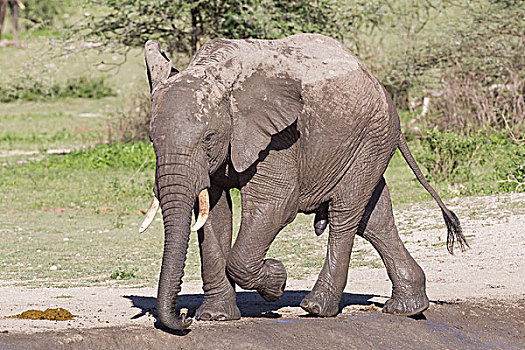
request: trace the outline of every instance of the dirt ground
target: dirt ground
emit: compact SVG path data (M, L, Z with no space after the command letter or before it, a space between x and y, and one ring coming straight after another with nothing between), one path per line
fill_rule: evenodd
M379 310L390 294L390 283L384 269L368 266L352 267L341 305L342 312L335 318L311 318L298 306L315 282L315 275L303 280L289 279L286 292L278 303L267 303L254 292L238 291L238 301L243 317L240 321L218 323L194 321L189 331L180 334L166 330L154 319L156 288L113 288L105 287L61 288L33 288L17 286L14 282L0 281L0 349L99 348L154 349L168 346L183 349L223 349L227 348L254 349L329 348L346 349L525 349L525 194L454 199L452 207L462 219L464 230L471 243L471 249L450 256L442 244L446 232L438 211L432 204L418 204L396 212L398 227L412 227L412 232L401 235L407 246L427 275L427 291L432 304L422 317L409 318L382 314ZM29 309L43 309L62 306L78 316L72 321L36 321L5 318ZM179 304L191 314L202 300L200 281L184 282ZM406 224L417 221L417 226Z

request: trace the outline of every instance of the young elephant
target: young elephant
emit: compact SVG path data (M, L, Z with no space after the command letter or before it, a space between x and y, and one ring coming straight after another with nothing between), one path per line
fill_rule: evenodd
M400 129L399 118L387 92L355 56L334 40L320 35L302 34L278 40L214 40L202 46L187 68L180 72L174 69L156 41L146 42L145 53L151 91L152 113L150 136L156 154L155 197L142 229L147 228L160 202L164 221L165 241L156 308L163 324L172 329L185 329L191 322L175 312L177 296L180 292L190 230L191 215L197 198L199 217L193 229L198 231L202 263L204 301L196 315L202 320L231 320L241 317L236 302L234 283L248 290L257 290L264 299L275 302L282 295L287 277L284 265L278 260L265 258L270 245L282 228L292 221L298 212L316 213L315 228L319 235L329 222L328 250L325 262L314 288L302 301L301 307L314 315L333 316L337 314L342 293L345 286L354 236L359 234L372 243L383 259L393 286L393 294L384 307L385 312L403 315L419 314L428 307L424 273L403 246L395 227L389 193L383 175L395 150L399 149L420 182L438 202L448 227L448 247L451 253L456 238L462 247L466 244L458 220L424 179L408 148ZM232 207L229 191L239 187L242 199L242 220L239 234L232 248Z

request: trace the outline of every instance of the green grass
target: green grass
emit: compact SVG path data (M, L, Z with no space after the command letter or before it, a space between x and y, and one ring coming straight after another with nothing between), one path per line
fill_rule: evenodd
M40 79L35 79L31 76L23 76L0 87L0 102L11 102L20 100L27 101L33 101L50 100L64 98L83 98L98 99L109 96L117 96L112 87L106 83L105 77L88 78L84 76L70 78L62 85L52 81L44 81Z
M0 280L15 280L22 284L63 286L112 284L153 285L157 282L162 251L163 233L160 219L145 233L139 236L137 228L144 216L139 211L148 207L153 184L154 156L151 144L138 142L131 144L101 144L95 147L59 156L45 156L42 160L0 167L0 189L1 193L0 220L4 224L0 233L0 239L7 243L0 248L0 260L3 264L0 274ZM326 254L327 233L318 238L313 231L312 216L298 215L295 221L283 230L269 250L268 256L282 260L291 277L300 279L315 275L320 271ZM432 199L416 180L400 155L396 154L387 172L387 177L395 207L411 205L415 202ZM381 261L368 244L357 238L350 266L382 267ZM198 279L201 273L196 235L192 233L186 268L186 279ZM235 190L231 192L234 202L234 223L237 230L239 224L239 192ZM418 221L408 218L403 224L403 233L407 234L420 228ZM445 198L451 195L447 190L446 184L432 184ZM481 208L469 208L476 216L489 214ZM42 140L35 138L37 144Z
M10 203L10 209L20 211L31 209L41 210L58 208L87 209L94 211L109 211L116 214L136 211L147 203L152 193L154 158L151 144L139 143L134 145L116 145L112 146L104 144L85 151L77 151L61 156L48 156L40 161L34 161L24 164L16 164L0 167L0 184L2 203Z
M147 232L139 234L138 228L144 216L139 213L132 213L121 217L121 225L115 225L115 215L110 213L97 213L88 210L74 209L52 208L43 210L0 211L0 220L3 224L0 230L0 239L5 243L0 246L0 280L10 280L22 285L37 286L78 286L116 284L153 286L157 283L163 248L163 227L159 215ZM312 216L299 215L295 221L280 234L267 255L281 260L285 265L290 277L300 279L317 274L321 269L326 252L327 234L318 237L313 233ZM185 280L200 279L200 263L196 233L191 233L188 255L185 271ZM356 250L352 257L352 266L363 266L382 267L377 256L371 257L364 252L371 247L361 239L355 243Z
M0 84L11 84L21 77L46 75L62 87L69 79L82 76L97 77L104 76L118 95L99 99L79 98L61 98L50 101L0 103L0 241L0 279L33 286L125 285L155 285L158 279L163 246L163 230L160 215L145 233L139 235L138 228L143 218L142 210L147 208L151 199L154 171L154 155L150 143L120 144L108 145L99 143L109 140L109 126L116 111L124 110L135 91L148 89L141 50L131 50L125 63L118 70L106 71L123 58L112 53L86 49L79 55L61 55L60 47L44 40L55 35L52 31L40 31L24 37L30 43L28 48L5 47L0 50ZM301 215L278 236L267 255L283 261L291 278L305 278L317 274L321 268L326 254L327 233L317 238L312 227L313 216ZM431 197L419 184L400 154L396 152L386 174L395 208L411 206L414 202L430 201ZM382 267L381 261L369 244L357 237L350 266ZM185 280L200 278L200 265L196 233L191 233ZM466 193L454 190L460 185L471 186L463 180L452 186L445 182L431 181L432 185L445 199ZM234 227L238 229L240 217L239 192L234 189ZM477 216L495 215L492 209L468 207L464 212ZM408 218L400 231L407 234L419 228L417 219ZM46 155L45 150L71 148L71 153L58 156ZM411 148L417 158L419 145L411 143ZM403 120L411 118L409 114L402 113ZM504 151L497 154L504 158Z
M82 114L74 114L71 112L57 112L46 114L41 114L34 112L29 112L25 114L0 114L0 121L2 128L0 131L0 150L5 151L27 150L42 151L60 148L74 149L80 146L93 144L105 138L104 122L99 118L82 117Z
M398 150L396 152L390 163L385 175L386 180L390 191L392 202L395 204L417 202L433 200L432 198L419 183ZM432 185L437 192L445 198L452 196L448 191L447 184L440 184L432 183Z
M68 210L63 212L51 211L28 211L21 213L2 214L1 219L4 224L0 234L0 238L4 243L0 249L0 260L3 266L0 270L0 280L15 280L33 285L80 284L100 284L114 279L133 284L144 283L154 283L159 271L162 248L162 233L160 221L154 222L152 228L142 235L138 233L137 225L142 217L138 215L129 216L125 218L123 227L116 229L112 215L96 214L79 210ZM188 275L195 275L199 271L192 264L188 264ZM196 255L196 244L192 244L191 255Z

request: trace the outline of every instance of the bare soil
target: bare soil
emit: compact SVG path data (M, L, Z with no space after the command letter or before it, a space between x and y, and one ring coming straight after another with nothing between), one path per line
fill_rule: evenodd
M462 220L464 229L472 248L451 257L443 245L446 234L439 212L432 203L416 204L396 211L396 220L408 249L422 266L427 276L427 292L432 302L430 308L422 316L410 318L381 314L381 307L390 295L391 286L384 269L367 265L350 268L348 284L341 303L341 312L336 318L311 318L298 306L315 282L315 275L300 280L289 279L285 293L279 302L267 303L254 292L238 290L238 303L244 318L238 321L219 323L195 321L188 331L179 333L164 329L155 318L156 288L106 287L47 288L22 287L7 281L0 281L0 349L40 349L61 348L84 349L104 348L113 349L154 349L168 347L186 349L287 349L296 348L323 349L327 348L346 349L525 349L525 194L471 198L457 198L451 206ZM66 309L78 317L70 321L25 320L6 317L31 309L60 308ZM200 281L184 282L179 304L192 315L203 298ZM374 259L375 252L371 251L364 258Z
M246 317L241 320L221 323L201 322L185 332L175 332L164 329L157 323L152 327L141 327L135 326L65 330L28 334L0 334L0 349L155 349L166 348L191 349L404 349L522 349L525 342L525 299L512 302L506 302L490 300L480 300L465 302L433 304L423 317L414 318L386 315L373 306L362 307L346 312L334 318L289 317L267 310L258 316ZM241 304L244 312L253 313L250 303L256 299L253 293L249 293ZM347 303L366 303L367 295L347 295ZM300 299L293 293L285 296L281 303L296 306Z

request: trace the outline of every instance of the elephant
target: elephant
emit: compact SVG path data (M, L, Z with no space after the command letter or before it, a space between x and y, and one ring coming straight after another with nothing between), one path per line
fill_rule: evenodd
M177 297L180 292L190 232L197 231L201 256L204 299L195 316L202 320L238 320L241 315L236 303L235 286L256 291L267 301L277 301L284 291L287 275L284 264L265 255L276 235L300 213L315 214L314 229L318 236L329 225L326 259L313 289L301 302L301 307L312 315L330 317L339 313L339 303L346 284L351 252L355 235L361 235L377 250L385 265L392 284L392 296L385 304L383 312L400 315L416 315L429 308L424 272L407 251L399 237L394 221L389 191L383 175L395 151L399 149L419 181L438 203L448 228L447 247L452 254L455 240L464 248L467 244L458 219L424 178L409 149L401 131L399 117L387 91L359 60L336 40L318 34L300 34L276 40L243 40L215 39L203 44L184 71L176 70L156 40L145 43L145 54L152 106L150 137L156 157L155 177L152 203L140 231L147 229L160 205L162 212L165 236L157 300L157 317L168 328L178 330L186 329L193 320L177 311ZM232 202L229 191L238 187L241 195L241 223L237 238L232 247ZM198 216L194 226L190 228L193 211Z
M10 7L12 15L12 30L14 42L18 42L18 27L19 9L25 9L25 7L20 0L0 0L0 38L1 40L2 33L4 26L5 15L6 15L8 6Z

